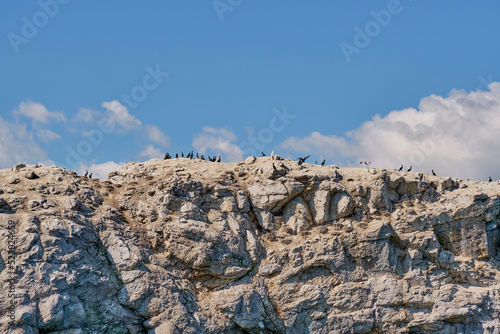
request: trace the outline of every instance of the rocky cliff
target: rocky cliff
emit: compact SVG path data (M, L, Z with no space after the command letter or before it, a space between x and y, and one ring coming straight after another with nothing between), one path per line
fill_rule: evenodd
M500 187L498 183L471 182L391 170L304 165L274 156L230 164L185 159L153 160L143 163L131 163L110 174L106 181L84 178L61 168L17 165L0 173L0 333L451 333L500 333L499 249Z

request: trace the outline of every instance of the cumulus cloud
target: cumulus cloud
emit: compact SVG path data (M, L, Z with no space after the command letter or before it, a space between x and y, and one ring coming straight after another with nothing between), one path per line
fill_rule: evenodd
M0 168L8 168L17 163L31 163L48 162L47 153L38 146L33 139L33 133L28 131L25 124L14 124L6 121L0 115Z
M243 151L238 146L233 143L237 138L234 133L226 129L218 129L210 127L204 127L202 132L195 135L193 142L193 147L202 154L206 154L208 150L212 150L215 154L223 156L225 161L234 162L243 160Z
M80 163L80 164L76 171L80 175L84 175L88 169L89 174L93 172L93 178L106 179L109 173L113 171L126 164L125 162L121 162L117 163L113 161L109 161L104 163L98 164L90 163L92 164L84 163Z
M421 100L418 109L411 108L391 112L384 117L377 115L357 128L341 136L325 135L315 132L304 138L291 137L281 143L281 147L291 151L304 153L314 152L324 158L340 160L348 164L356 164L362 160L370 160L375 167L396 168L402 163L408 166L412 165L414 170L430 173L432 168L440 174L455 177L485 180L489 176L500 180L500 152L497 148L500 141L500 83L491 83L487 91L468 92L461 90L452 90L447 97L432 95Z
M149 139L153 142L158 144L164 147L165 148L169 146L169 139L158 127L151 125L147 124L146 127L147 135Z
M85 108L81 107L73 118L73 121L76 122L95 123L98 119L102 118L102 116L100 112L90 108Z
M66 122L66 118L62 112L54 112L48 111L44 104L33 102L29 100L26 102L21 102L17 110L15 110L15 114L21 115L31 119L35 122L44 124L48 124L52 121L57 122Z
M106 109L107 113L106 115L107 121L107 125L111 128L115 127L117 131L121 130L127 132L142 126L142 122L133 115L129 113L127 108L117 101L111 101L109 102L103 102L102 105Z
M36 131L36 136L42 140L44 142L48 142L56 139L60 139L61 138L60 135L52 131L45 129L41 129Z
M149 159L153 159L156 158L160 159L164 157L164 153L152 145L146 145L144 150L139 153L138 155L139 157L143 157L149 160Z

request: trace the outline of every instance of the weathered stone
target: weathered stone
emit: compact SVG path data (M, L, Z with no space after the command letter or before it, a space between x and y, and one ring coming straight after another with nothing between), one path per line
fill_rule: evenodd
M273 156L249 159L246 163L220 164L194 159L152 160L144 163L132 162L111 174L108 181L89 180L58 167L37 167L36 172L40 180L19 180L17 172L25 167L0 171L6 193L0 197L0 333L7 333L217 333L499 333L500 297L498 293L500 250L500 211L500 184L459 181L428 176L387 170L343 168L302 164ZM12 288L20 295L14 318L15 328L8 328L9 292ZM15 271L10 270L13 246ZM16 279L14 286L9 280L14 272Z

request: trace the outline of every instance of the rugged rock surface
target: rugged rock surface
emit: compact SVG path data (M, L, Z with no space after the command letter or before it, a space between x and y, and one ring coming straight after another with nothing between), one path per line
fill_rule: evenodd
M296 163L274 156L230 164L183 159L149 161L145 163L131 163L114 172L104 181L84 178L60 168L17 165L0 173L0 333L433 333L500 333L499 247L500 187L498 183L469 182L418 174L374 169L354 169Z

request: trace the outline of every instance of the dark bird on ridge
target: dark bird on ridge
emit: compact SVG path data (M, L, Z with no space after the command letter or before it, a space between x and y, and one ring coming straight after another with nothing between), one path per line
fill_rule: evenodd
M304 157L300 157L296 159L300 161L299 162L298 164L300 165L304 163L310 156L309 154L308 156Z
M401 164L400 169L399 167L398 171L401 172L403 168L403 164Z
M361 161L360 164L365 164L367 168L368 168L371 163L372 162L366 161Z
M92 178L93 173L90 173L89 178L89 179L93 179Z
M202 160L205 160L204 154L203 156L202 154L200 159Z
M221 156L219 156L217 162L221 162Z
M84 177L87 177L88 175L88 171L87 169Z
M437 174L433 171L435 170L431 170L433 176L437 176Z
M492 182L492 178L490 177L489 176L489 181L487 182Z
M181 157L184 158L184 154L181 150Z
M325 159L324 159L321 164L323 167L325 164Z
M199 159L199 154L197 152L196 158Z
M176 153L176 160L178 157L178 153Z
M266 156L262 151L261 153L263 157Z
M410 166L410 168L406 171L409 172L412 170L412 166Z

